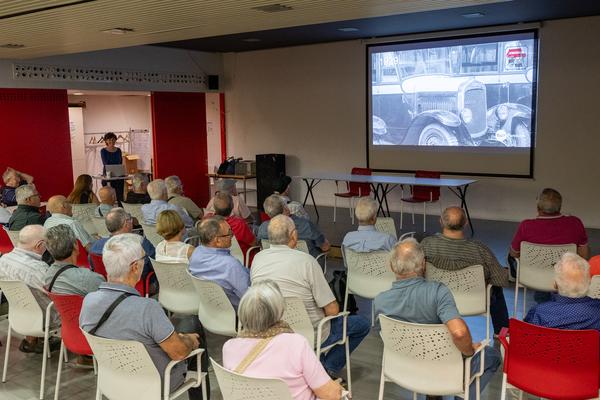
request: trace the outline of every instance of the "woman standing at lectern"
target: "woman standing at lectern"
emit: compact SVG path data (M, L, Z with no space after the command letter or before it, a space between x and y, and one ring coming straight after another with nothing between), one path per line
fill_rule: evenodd
M106 165L116 165L123 164L121 149L116 146L117 136L112 132L108 132L103 137L106 147L100 150L103 167L103 175L106 176ZM115 189L117 199L119 203L123 201L124 185L124 179L110 181L110 185ZM103 180L101 185L106 186L108 181Z

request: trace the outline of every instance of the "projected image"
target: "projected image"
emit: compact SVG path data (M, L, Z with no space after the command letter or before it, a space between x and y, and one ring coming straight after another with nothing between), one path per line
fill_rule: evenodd
M534 39L473 44L466 41L462 44L455 39L452 46L410 49L403 45L390 46L371 52L371 136L373 145L446 146L527 148L532 147L532 115L535 51Z

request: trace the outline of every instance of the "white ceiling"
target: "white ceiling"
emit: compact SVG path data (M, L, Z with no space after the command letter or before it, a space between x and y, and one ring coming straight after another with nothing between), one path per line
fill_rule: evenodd
M77 0L1 0L0 5L0 46L7 44L22 44L26 47L12 49L0 48L0 59L20 59L174 41L321 23L435 10L509 1L505 0L98 0L74 4ZM253 7L270 5L278 3L293 7L290 11L270 13L254 10ZM117 28L134 28L134 32L121 35L106 34L100 31ZM19 15L41 9L61 5L68 6Z

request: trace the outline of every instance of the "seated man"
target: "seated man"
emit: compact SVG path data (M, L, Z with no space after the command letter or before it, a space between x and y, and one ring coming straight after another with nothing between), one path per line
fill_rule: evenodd
M233 306L237 308L240 300L250 285L250 279L248 271L236 258L230 255L231 238L233 234L231 228L222 216L214 216L202 221L198 227L201 245L195 249L190 259L189 268L191 274L199 278L213 281L222 287Z
M29 184L33 183L34 178L31 176L22 172L17 171L9 166L3 174L3 178L4 186L0 190L0 204L4 204L6 206L17 206L16 194L15 192L16 188L25 184Z
M223 193L216 193L213 200L215 215L222 216L229 225L244 255L245 256L248 249L253 246L257 246L256 238L245 220L232 214L233 204L233 199L229 194Z
M551 300L534 306L528 313L524 320L533 324L552 328L578 330L589 329L600 330L600 299L593 299L587 296L590 283L589 263L577 254L566 252L555 266L555 285L559 294L552 294Z
M298 233L291 218L284 215L276 215L270 222L268 229L268 238L271 243L271 247L258 253L255 257L251 271L252 283L268 279L275 281L279 286L284 297L296 297L302 299L315 330L321 319L327 316L333 316L339 313L339 306L324 276L322 269L315 259L308 254L295 250L298 239ZM357 315L350 315L347 320L347 333L351 352L358 346L370 330L370 323L362 317ZM337 345L326 354L321 356L321 360L327 372L335 379L345 364L345 349L343 345ZM323 331L323 347L342 339L343 322L341 318L337 318L324 324Z
M342 246L357 252L368 252L380 250L384 250L388 251L392 249L397 240L392 236L386 233L382 232L376 230L375 225L377 218L378 205L376 201L367 197L361 197L356 205L355 212L359 225L357 231L348 232L343 239Z
M422 248L414 238L408 238L396 244L391 253L390 267L397 280L393 283L392 288L379 294L374 300L375 314L383 314L393 318L408 322L423 324L445 324L456 346L464 356L472 356L481 343L473 343L468 326L461 318L450 290L442 283L424 280L424 275L426 262ZM480 379L480 387L482 392L502 362L500 353L494 348L487 346L485 350L484 363L484 372ZM472 358L471 369L473 373L480 370L480 352ZM476 398L476 385L474 381L469 388L469 398Z
M72 230L66 225L58 225L47 230L45 236L46 242L46 246L55 261L46 271L44 278L44 286L48 292L60 294L73 294L84 296L89 293L97 290L100 284L104 282L104 278L100 275L93 272L86 268L79 268L75 266L79 251L76 238Z
M128 233L132 233L133 229L133 223L134 219L123 209L119 207L115 207L106 215L105 220L107 229L112 237L122 234ZM145 253L145 259L142 277L145 278L149 272L154 271L150 259L151 258L155 259L155 247L146 238L142 238L141 244ZM109 238L100 238L92 245L89 251L91 254L103 255L103 249Z
M503 327L508 327L508 312L502 288L508 286L508 272L506 268L502 267L490 249L484 244L475 240L465 239L464 230L467 220L464 211L458 207L449 207L444 210L440 219L442 233L427 237L422 240L422 244L426 259L437 268L447 270L459 270L474 265L482 265L484 270L485 283L492 285L490 305L490 312L495 334L498 334Z
M57 195L51 197L48 201L47 206L47 210L51 213L51 217L46 220L44 224L44 228L48 229L57 225L66 224L74 231L76 237L86 249L88 252L94 239L85 229L81 223L72 217L72 206L63 195Z
M289 187L292 180L289 176L280 176L273 184L274 194L279 194L286 205L290 212L290 216L293 215L304 218L309 219L311 218L306 211L301 203L297 201L292 201L289 196Z
M148 186L148 192L152 201L148 204L144 204L141 208L146 224L151 225L156 225L156 220L160 212L166 210L176 210L180 215L186 228L191 228L194 226L194 222L185 210L175 205L167 203L167 189L165 183L162 179L152 180Z
M127 192L126 203L131 204L146 204L151 202L150 197L147 192L148 179L147 174L137 173L132 176L132 191Z
M206 346L203 328L195 321L194 333L178 333L160 305L156 300L139 296L134 287L140 279L142 273L144 253L139 235L131 234L121 234L113 237L106 242L103 257L108 276L108 282L101 284L98 290L87 295L84 300L79 321L81 328L87 332L96 329L94 335L110 339L139 341L145 346L163 381L165 368L171 360L182 360L194 349L198 348L200 342ZM191 357L185 362L176 364L171 371L170 380L171 392L184 382L186 371L196 369L196 357ZM123 295L125 297L112 312L100 327L98 322L112 304ZM201 387L190 389L188 393L190 399L202 399ZM208 355L205 351L202 362L204 372L208 366ZM210 392L207 375L207 391Z
M9 229L13 231L18 231L28 225L43 225L47 217L48 216L40 214L40 196L34 184L26 184L21 186L20 186L15 190L17 203L18 204L9 221Z
M188 197L183 196L183 184L178 176L173 175L166 178L165 182L168 194L168 203L175 205L187 211L187 212L193 220L200 220L203 216L203 210L199 207Z
M315 257L319 255L320 251L327 252L330 248L330 244L315 224L309 220L292 215L290 217L294 223L298 234L298 240L303 240L307 242L310 254ZM281 214L288 216L289 212L284 202L279 195L271 195L265 199L263 206L266 214L271 218ZM259 227L257 235L258 240L268 239L268 228L270 224L270 220L262 223Z
M117 200L115 189L109 186L104 186L99 189L98 194L99 199L100 203L96 208L94 213L96 217L105 217L116 204Z
M216 182L216 193L224 193L232 196L234 205L233 206L232 214L245 220L250 223L253 223L252 215L243 198L239 196L236 187L236 181L232 179L221 179ZM207 214L214 214L214 198L211 198L206 207Z
M44 313L50 301L44 290L44 277L49 266L42 260L42 256L46 250L45 237L45 229L40 225L28 225L20 230L18 242L15 248L9 253L5 254L0 257L0 280L16 280L21 281L30 287L35 298ZM23 352L30 352L43 353L43 340L39 340L35 337L27 336L21 343L19 349ZM56 326L60 325L60 319L57 313L53 311L51 315L51 326ZM60 341L56 342L52 341L52 346L60 346Z

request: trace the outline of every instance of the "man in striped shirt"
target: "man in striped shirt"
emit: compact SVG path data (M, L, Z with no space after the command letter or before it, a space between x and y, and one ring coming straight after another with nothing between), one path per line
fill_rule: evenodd
M490 311L495 334L498 334L502 327L508 327L508 312L502 287L508 286L508 276L507 269L500 264L490 249L484 244L475 240L465 239L464 230L467 220L464 211L458 207L449 207L444 210L440 219L442 232L430 237L426 237L422 242L427 261L439 269L452 270L459 270L474 265L483 265L486 284L492 284Z

